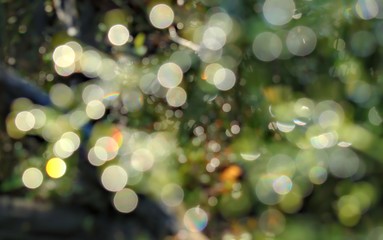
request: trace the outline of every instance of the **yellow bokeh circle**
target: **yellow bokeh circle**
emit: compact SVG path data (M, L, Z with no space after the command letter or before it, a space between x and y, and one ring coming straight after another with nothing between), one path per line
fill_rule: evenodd
M62 159L58 158L53 158L49 160L46 165L46 171L49 177L50 176L52 178L59 178L63 176L65 174L66 170L66 164Z

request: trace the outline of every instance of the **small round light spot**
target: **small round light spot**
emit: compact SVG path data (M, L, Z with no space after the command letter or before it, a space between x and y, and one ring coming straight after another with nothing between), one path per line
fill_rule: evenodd
M284 25L291 21L293 17L295 9L295 4L293 0L282 0L284 1L276 0L266 0L263 6L263 13L265 18L270 24L280 26L280 25Z
M228 103L224 103L222 106L222 110L225 112L230 112L232 108L230 104Z
M128 29L123 25L119 24L118 24L111 27L108 32L108 38L111 43L116 46L121 46L128 42L130 34Z
M315 33L311 28L303 26L297 26L290 30L286 38L286 44L289 51L293 54L297 56L305 56L309 54L314 51L317 42L317 38Z
M22 111L16 115L15 122L16 127L21 131L25 132L30 130L34 128L36 121L35 117L34 116L31 112L27 111Z
M319 185L323 183L327 180L327 171L324 167L316 166L312 168L311 168L309 172L309 178L312 183L315 184Z
M355 10L357 14L361 19L368 20L375 18L378 15L379 11L379 7L378 3L374 0L358 0L356 4L355 5Z
M275 192L281 195L285 195L289 193L291 191L293 184L291 180L288 176L282 175L274 180L273 184L273 188Z
M52 178L59 178L63 176L65 174L66 170L66 164L62 159L58 158L53 158L49 160L46 165L46 171L49 177L50 176Z
M126 171L121 167L116 165L112 165L104 169L104 170L101 176L101 180L103 187L107 190L112 192L116 192L120 191L124 188L127 183L128 179L128 175Z
M186 211L186 212L184 216L184 224L187 229L192 232L199 232L203 230L207 225L208 221L208 216L204 210L199 207L195 207Z
M168 27L173 23L174 17L174 13L172 9L172 8L165 4L158 4L153 7L150 12L149 17L151 24L155 27L160 29L164 29Z
M220 90L225 91L229 90L234 87L236 81L236 77L233 71L229 69L225 68L220 68L222 69L217 70L214 75L214 85Z
M183 73L182 69L176 64L171 62L170 63L166 63L164 64L159 68L157 76L160 83L163 87L169 88L173 88L177 86L181 83L183 77Z
M33 189L37 188L42 184L43 180L43 175L39 169L35 168L29 168L25 170L22 176L22 181L24 185L28 188Z
M282 42L279 37L275 34L270 32L264 32L257 35L258 36L254 39L253 46L253 52L258 59L262 61L268 62L274 60L279 57L283 49Z
M65 68L70 66L73 64L74 64L76 56L75 51L69 46L65 45L61 45L57 47L56 47L53 53L53 60L55 64L59 67Z
M220 49L225 45L226 41L226 34L221 28L217 27L210 27L206 29L203 35L202 42L205 47L211 50L215 51Z
M86 113L89 118L92 119L96 120L101 118L105 113L105 106L101 101L97 100L93 100L88 103L86 107Z
M124 213L129 213L133 211L134 211L138 204L138 196L133 190L126 188L120 191L116 192L113 201L114 206L119 212Z
M94 152L98 159L102 160L103 161L108 161L114 159L117 155L120 148L120 147L114 138L110 137L102 137L97 140L97 141L94 148Z
M56 156L64 159L70 157L76 149L74 143L69 139L65 138L61 138L54 144L53 151L55 155Z
M74 99L74 94L72 89L68 86L64 84L59 83L52 86L49 93L51 101L53 102L53 104L61 108L65 108L69 107L72 103Z

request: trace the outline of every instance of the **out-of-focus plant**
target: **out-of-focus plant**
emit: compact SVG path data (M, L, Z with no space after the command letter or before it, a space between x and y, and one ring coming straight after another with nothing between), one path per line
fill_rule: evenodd
M201 231L211 239L322 239L331 236L335 238L378 239L383 234L379 216L380 189L381 141L381 63L383 3L379 0L337 1L230 1L226 0L176 1L99 1L53 1L24 4L19 1L3 1L1 23L2 60L48 91L52 106L39 106L25 99L14 100L6 124L8 136L19 140L27 136L41 136L45 143L43 149L30 149L16 141L12 150L21 160L1 185L4 192L25 186L33 198L72 198L87 189L73 187L80 172L78 155L74 154L79 149L89 166L95 166L98 179L105 190L112 193L108 199L117 211L127 214L134 212L138 201L137 194L147 194L161 202L179 218L179 239L189 239ZM98 201L90 196L89 202ZM34 19L34 13L42 13Z

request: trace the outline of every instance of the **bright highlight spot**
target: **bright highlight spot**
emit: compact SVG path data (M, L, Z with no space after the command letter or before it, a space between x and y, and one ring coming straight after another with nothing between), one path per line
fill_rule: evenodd
M236 77L233 71L229 69L225 68L220 68L222 69L217 70L214 75L214 85L220 90L225 91L229 90L234 87L236 81Z
M277 120L276 125L279 131L287 133L293 131L295 127L295 125L294 124L279 122Z
M256 185L255 192L258 199L263 203L267 205L274 205L280 202L281 198L279 194L274 191L273 186L276 176L271 174L267 174L262 176L261 176Z
M46 165L46 171L49 177L50 176L52 178L59 178L63 176L65 174L66 170L66 164L62 159L58 158L53 158L49 160Z
M244 160L249 161L253 161L259 158L262 155L259 153L240 153L241 156Z
M73 143L70 139L65 138L61 138L54 144L53 151L56 156L64 159L67 158L72 155L75 150L75 147Z
M75 61L81 60L80 59L83 52L82 46L78 43L74 41L69 41L71 42L67 42L65 45L70 47L71 48L72 48L75 53Z
M36 121L35 117L34 116L31 112L27 111L22 111L16 115L15 122L16 127L21 131L23 131L25 132L30 130L34 128Z
M102 137L97 140L97 141L93 149L95 154L97 158L103 161L108 161L114 159L117 155L120 147L114 138L110 137Z
M291 180L288 176L283 175L274 180L273 184L273 188L275 192L281 195L285 195L289 193L292 189L293 184Z
M86 113L89 118L92 119L96 120L101 118L105 113L105 106L101 101L97 100L93 100L88 103L86 107Z
M160 29L164 29L168 27L173 23L174 17L174 13L172 9L172 8L165 4L158 4L151 9L149 16L150 21L153 26Z
M226 41L226 34L221 28L217 27L210 27L206 29L203 35L202 42L205 47L211 50L215 51L220 49L225 45Z
M121 46L128 42L130 34L128 29L124 26L120 24L118 24L111 27L108 32L108 38L110 42L114 45L119 46Z
M35 168L29 168L25 170L22 176L22 181L24 185L28 188L33 189L37 188L42 184L43 180L43 175L41 171L39 169Z
M278 25L278 26L286 24L291 21L293 17L295 9L295 4L293 0L282 0L284 1L276 0L266 0L263 6L263 13L265 18L270 24L274 25Z
M107 190L112 192L116 192L120 191L124 188L127 183L128 179L128 175L126 171L121 167L116 165L112 165L112 166L107 167L103 172L101 176L101 180L103 187Z
M176 64L171 62L170 63L166 63L161 66L158 71L157 76L160 83L163 87L169 88L173 88L177 86L181 83L183 77L183 73L182 69Z
M336 132L328 132L310 138L310 142L313 147L317 149L320 149L329 148L335 145L337 145L336 144L338 140L338 134L337 136Z
M65 45L61 45L57 47L56 47L53 53L53 60L58 67L66 68L74 64L76 56L75 51L69 46Z
M358 0L355 6L355 10L357 14L361 19L368 20L375 18L378 15L379 11L379 7L376 1L374 0Z

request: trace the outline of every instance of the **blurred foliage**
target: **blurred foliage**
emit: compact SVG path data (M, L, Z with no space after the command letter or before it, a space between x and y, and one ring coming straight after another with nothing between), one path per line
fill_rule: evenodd
M383 1L379 0L328 1L292 0L255 0L233 1L228 0L126 1L18 1L0 0L0 55L2 63L49 93L53 106L39 106L25 99L18 99L12 103L0 138L2 143L0 179L1 192L40 200L65 202L78 201L101 209L111 203L119 211L128 211L129 204L118 205L116 196L124 187L149 196L164 204L179 221L178 239L201 239L200 231L210 239L377 239L383 238L381 180L383 148L382 133L382 93ZM97 199L96 190L78 182L79 176L94 177L83 172L81 163L95 167L97 181L106 189L104 198ZM45 169L47 161L55 156L66 160L64 174L56 179ZM29 190L21 179L30 168L39 169L45 179L35 188ZM82 144L74 148L76 136ZM62 137L70 132L71 138Z

